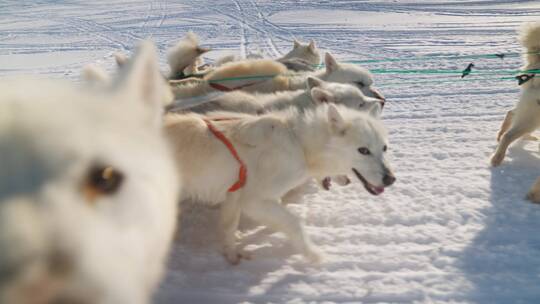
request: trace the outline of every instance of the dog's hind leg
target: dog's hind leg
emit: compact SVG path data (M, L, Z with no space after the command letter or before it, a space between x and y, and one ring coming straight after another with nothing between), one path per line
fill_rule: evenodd
M540 203L540 176L533 185L527 195L527 199L528 199L535 203Z
M496 166L500 165L504 158L507 150L510 144L524 135L534 130L526 126L525 123L521 121L521 123L517 123L512 126L509 130L502 135L501 140L494 154L491 159L491 165Z
M303 254L311 261L317 262L322 258L310 240L305 234L301 221L287 210L283 205L279 204L279 200L264 200L262 201L257 201L245 202L242 206L242 211L250 218L274 230L285 233L292 243L294 248Z
M508 132L507 131L510 127L512 123L514 114L513 110L509 110L511 111L508 111L497 135L497 141L499 142L504 133ZM529 133L527 133L522 136L522 139L532 141L536 141L539 139Z
M227 199L220 207L220 215L219 230L222 252L225 257L231 264L235 265L239 263L242 257L242 255L237 251L236 236L236 232L238 228L239 221L241 213L240 206L236 199Z

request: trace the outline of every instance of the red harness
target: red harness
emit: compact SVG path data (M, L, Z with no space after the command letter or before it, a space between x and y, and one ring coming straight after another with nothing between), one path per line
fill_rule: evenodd
M237 152L232 143L228 140L226 136L213 125L211 121L217 121L232 120L227 118L221 118L217 119L203 119L205 122L208 128L213 134L215 136L225 145L236 160L240 166L238 175L238 179L228 190L228 192L234 192L238 190L244 186L246 182L247 176L247 168L244 162L240 158Z
M242 89L246 87L248 87L259 83L261 82L248 83L237 87L233 87L231 88L216 82L210 82L209 85L213 88L219 91L225 92L229 92Z

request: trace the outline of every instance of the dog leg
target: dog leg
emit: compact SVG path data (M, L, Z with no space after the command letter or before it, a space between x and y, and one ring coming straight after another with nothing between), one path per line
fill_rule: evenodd
M523 126L519 125L514 125L505 133L504 133L498 146L494 154L491 159L491 165L495 167L496 166L500 165L504 158L509 145L516 140L531 131Z
M511 125L514 114L512 110L511 110L507 112L503 122L497 135L497 142L499 142L504 133L506 133L508 129Z
M246 202L243 206L242 210L247 216L260 223L277 231L285 233L291 241L294 248L301 253L311 261L317 262L321 260L321 256L309 239L305 234L304 229L300 220L292 214L282 205L276 200L264 200L262 201L258 201Z
M534 203L540 203L540 176L533 185L527 195L527 199L531 200Z
M311 180L310 180L305 183L297 187L292 189L283 196L281 200L282 204L287 205L291 203L297 203L301 201L303 196L308 192L307 190L310 186Z
M222 250L223 255L231 264L235 265L239 263L242 257L242 255L237 251L236 236L236 230L237 232L241 212L239 204L236 200L226 200L220 207L220 219L219 230Z

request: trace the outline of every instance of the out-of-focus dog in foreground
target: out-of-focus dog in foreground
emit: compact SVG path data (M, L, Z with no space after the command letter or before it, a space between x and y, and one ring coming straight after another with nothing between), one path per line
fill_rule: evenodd
M151 43L145 41L138 51L136 57L108 88L85 88L58 81L23 79L3 80L0 87L0 303L147 303L161 277L175 226L179 180L165 140L161 133L163 81L159 73L155 50Z

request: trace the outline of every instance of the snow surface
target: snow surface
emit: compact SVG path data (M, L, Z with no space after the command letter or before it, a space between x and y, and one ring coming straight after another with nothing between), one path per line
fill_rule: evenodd
M448 77L433 75L385 75L376 75L376 82L388 99L384 120L390 131L392 161L397 175L397 183L380 197L370 196L358 182L343 188L335 187L329 192L315 189L291 209L305 220L308 233L326 254L326 260L319 266L309 264L296 254L282 235L243 220L243 242L253 253L253 259L232 267L216 252L216 210L189 205L184 208L166 279L155 298L155 303L434 303L540 303L540 206L531 204L522 198L540 171L538 143L522 142L512 146L503 165L495 170L488 166L488 159L496 144L495 135L504 114L517 100L518 88L514 81L491 80L473 81L474 77L451 83L430 83ZM403 58L420 55L488 54L520 51L514 30L522 21L540 20L540 3L536 1L384 1L179 1L4 1L0 2L0 75L39 74L77 80L81 67L88 63L98 63L110 70L114 70L113 52L120 50L131 52L138 39L150 37L157 43L163 60L166 48L190 30L199 34L204 44L215 49L208 55L210 60L225 54L259 52L274 57L289 51L294 37L303 40L314 39L323 50L330 50L343 60ZM471 60L430 59L366 64L366 68L409 69L428 68L463 69ZM473 60L479 69L515 69L522 65L519 58Z

